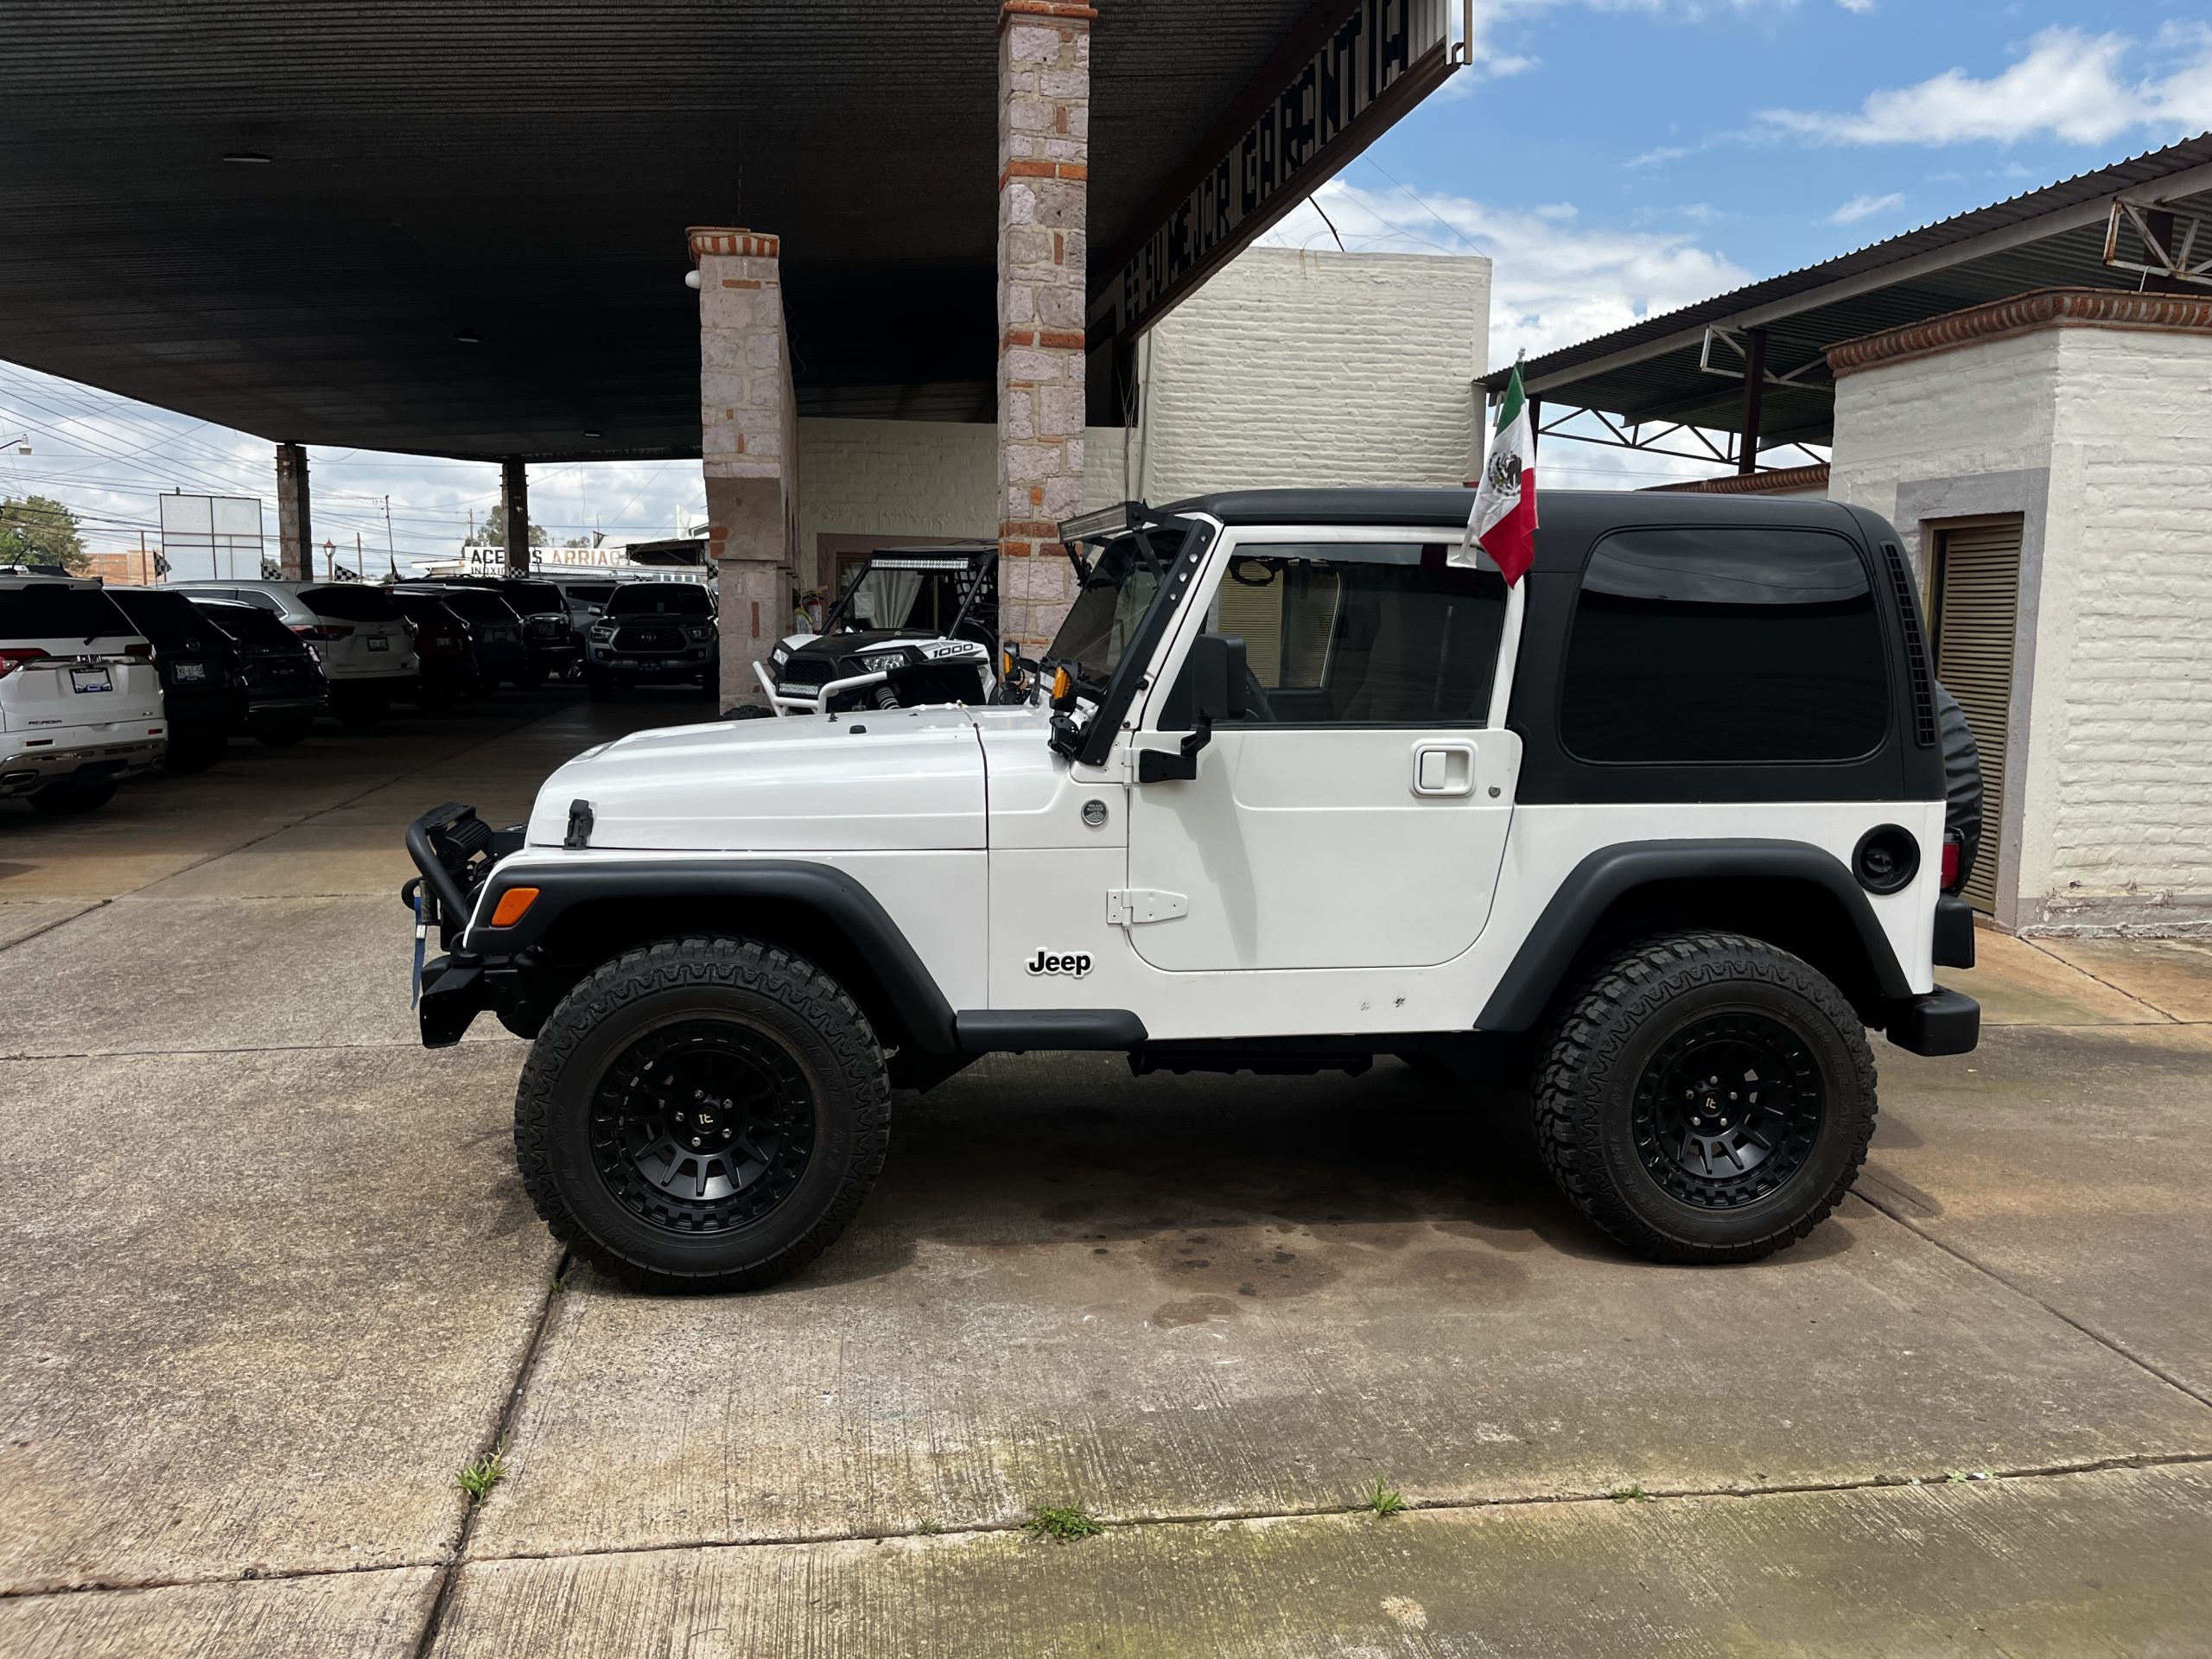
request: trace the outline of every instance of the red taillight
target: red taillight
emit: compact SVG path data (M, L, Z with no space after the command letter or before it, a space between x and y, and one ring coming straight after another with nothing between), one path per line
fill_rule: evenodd
M124 656L141 660L152 660L155 654L154 648L149 642L141 640L127 644L124 652Z
M324 624L312 625L292 625L292 631L301 638L319 642L334 642L350 637L354 631L352 627Z
M1956 833L1947 835L1942 847L1941 864L1941 887L1947 891L1954 890L1958 884L1961 852L1961 839Z
M26 664L43 659L49 655L42 650L33 648L0 648L0 677L3 677Z

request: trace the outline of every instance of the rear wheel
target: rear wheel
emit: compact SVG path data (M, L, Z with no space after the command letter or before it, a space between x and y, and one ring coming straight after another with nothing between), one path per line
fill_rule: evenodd
M1563 1192L1596 1224L1638 1254L1660 1262L1714 1262L1757 1260L1806 1236L1844 1197L1865 1155L1877 1110L1875 1065L1860 1022L1836 987L1802 961L1764 943L1726 934L1679 933L1649 940L1602 963L1565 997L1542 1045L1534 1096L1538 1147Z
M91 782L67 781L44 786L27 797L35 810L51 816L73 815L96 810L114 798L118 784L111 778Z
M836 983L806 961L753 941L699 938L666 941L626 954L584 979L539 1030L517 1096L515 1135L518 1164L530 1197L555 1236L610 1269L662 1289L756 1289L792 1274L836 1239L860 1208L881 1167L887 1143L888 1091L884 1058L864 1014Z
M173 775L188 775L206 771L215 766L227 750L227 733L220 730L191 732L180 738L173 725L162 760L163 769Z

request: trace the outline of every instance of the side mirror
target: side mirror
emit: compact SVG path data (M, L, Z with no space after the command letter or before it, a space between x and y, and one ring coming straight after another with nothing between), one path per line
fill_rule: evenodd
M1194 729L1204 732L1215 721L1241 719L1245 713L1246 647L1243 638L1207 632L1194 639L1184 671L1191 689L1190 714Z
M1248 674L1245 641L1240 637L1205 632L1194 639L1171 706L1187 712L1192 728L1175 753L1153 750L1139 751L1138 783L1190 780L1197 776L1197 756L1210 742L1215 721L1242 719L1247 711L1244 693Z

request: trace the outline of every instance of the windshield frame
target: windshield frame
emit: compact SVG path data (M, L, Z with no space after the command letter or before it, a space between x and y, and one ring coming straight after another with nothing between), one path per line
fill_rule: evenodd
M1086 543L1100 547L1133 534L1159 575L1154 592L1105 685L1084 683L1077 689L1097 693L1094 714L1066 751L1071 759L1090 766L1104 766L1122 721L1141 685L1148 681L1152 665L1174 617L1191 594L1192 581L1223 526L1209 515L1181 514L1149 515L1109 536L1084 538L1065 550L1081 581L1087 583L1096 562L1082 555ZM1048 648L1039 663L1049 667L1061 662Z

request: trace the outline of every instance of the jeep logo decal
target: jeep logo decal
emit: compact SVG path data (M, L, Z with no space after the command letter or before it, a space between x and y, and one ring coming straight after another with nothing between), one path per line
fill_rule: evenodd
M1040 948L1025 964L1026 971L1032 976L1062 975L1080 977L1086 976L1090 969L1093 959L1089 953L1052 954Z

